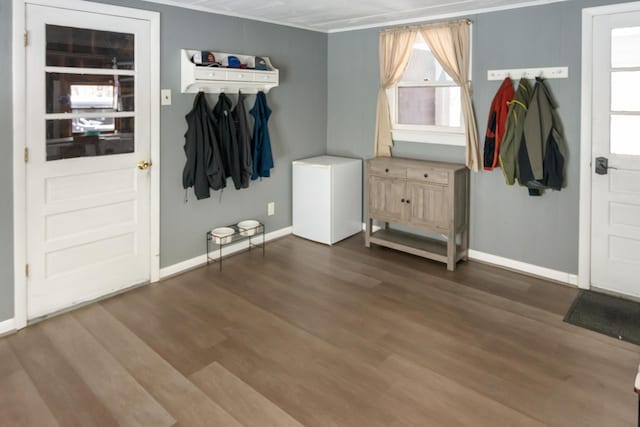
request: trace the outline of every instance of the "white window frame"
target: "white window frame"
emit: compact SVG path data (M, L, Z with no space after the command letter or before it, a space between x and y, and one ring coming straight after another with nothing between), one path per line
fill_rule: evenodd
M410 125L398 123L398 110L397 106L398 92L398 87L460 87L454 82L443 82L427 81L423 82L400 82L386 90L389 103L389 109L391 118L392 136L393 142L398 141L420 143L436 144L466 147L466 131L463 118L461 121L461 126L457 128L441 126L423 125ZM418 34L414 43L420 42L421 36ZM471 77L471 60L469 66L469 76ZM471 52L473 47L471 42Z

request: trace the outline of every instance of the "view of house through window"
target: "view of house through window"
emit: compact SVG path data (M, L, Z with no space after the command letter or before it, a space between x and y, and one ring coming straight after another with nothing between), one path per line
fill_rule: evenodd
M70 105L73 112L81 112L85 111L98 112L111 112L117 109L117 101L113 85L72 85L70 87ZM72 130L75 134L77 132L98 131L113 131L115 128L115 122L113 117L96 117L91 119L83 118L74 118L72 122Z
M406 130L415 132L464 133L460 93L460 88L446 72L435 58L425 41L418 33L407 69L394 89L390 97L394 135L398 131Z

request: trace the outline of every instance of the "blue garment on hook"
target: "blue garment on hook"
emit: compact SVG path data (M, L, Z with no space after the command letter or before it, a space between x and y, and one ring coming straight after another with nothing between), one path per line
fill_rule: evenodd
M267 105L265 93L261 91L256 96L255 103L250 112L254 119L253 142L253 173L250 179L255 180L262 177L270 177L270 171L274 166L271 148L271 144L268 126L268 121L272 112Z

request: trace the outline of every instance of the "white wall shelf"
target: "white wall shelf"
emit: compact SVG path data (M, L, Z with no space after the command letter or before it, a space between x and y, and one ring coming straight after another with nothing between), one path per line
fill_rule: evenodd
M209 93L235 93L240 92L250 94L254 94L260 91L266 92L279 85L279 72L271 63L269 57L262 57L266 62L267 70L233 68L200 66L193 63L191 58L198 50L181 49L180 53L181 71L181 93L196 93L202 91ZM255 56L241 55L218 52L213 52L217 61L225 62L227 57L231 55L236 56L242 63L252 67L255 63Z
M559 79L568 78L569 74L568 67L551 67L547 68L532 68L512 69L490 70L487 73L489 81L498 80L503 80L507 77L509 77L516 80L522 78L533 79L537 77L541 77L545 79Z

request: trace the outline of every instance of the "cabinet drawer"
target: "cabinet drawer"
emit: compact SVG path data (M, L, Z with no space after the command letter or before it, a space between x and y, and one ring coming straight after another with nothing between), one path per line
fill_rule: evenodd
M426 168L422 169L413 169L409 168L411 169L407 169L407 178L410 180L433 183L438 184L444 185L448 185L448 173L442 170Z
M400 178L405 179L407 176L407 171L406 167L401 167L391 164L377 164L370 164L369 174L373 175L392 178Z
M221 68L213 67L195 67L195 80L226 80L226 70Z
M254 75L254 81L274 83L278 81L278 77L277 77L276 73L255 72Z
M234 81L253 81L253 73L251 72L239 71L227 71L227 80Z

